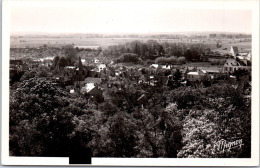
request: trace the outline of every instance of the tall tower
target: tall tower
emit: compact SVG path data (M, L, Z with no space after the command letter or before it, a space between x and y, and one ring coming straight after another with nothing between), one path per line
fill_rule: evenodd
M82 61L81 62L81 57L79 57L79 65L78 63L79 68L78 66L80 72L84 71L83 70Z

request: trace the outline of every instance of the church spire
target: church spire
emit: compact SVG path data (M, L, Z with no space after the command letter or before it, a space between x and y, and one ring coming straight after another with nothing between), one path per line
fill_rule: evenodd
M79 68L78 66L80 72L82 72L83 68L81 58L79 55L79 65L78 63Z

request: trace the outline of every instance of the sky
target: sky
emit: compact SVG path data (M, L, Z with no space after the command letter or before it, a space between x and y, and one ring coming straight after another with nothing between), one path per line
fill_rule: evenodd
M235 1L231 2L227 5L226 1L215 4L213 2L207 4L202 2L198 3L187 3L190 1L184 1L184 3L178 3L174 1L166 1L166 3L155 1L143 1L139 3L138 1L125 1L126 3L115 1L106 2L98 1L86 1L83 3L57 3L59 4L45 3L25 3L22 5L18 5L18 3L11 8L11 19L10 26L11 33L22 32L35 32L58 33L164 33L168 33L194 31L207 31L228 32L251 33L252 25L252 11L247 8L243 9L243 5L242 1L237 8L231 8ZM217 8L211 8L215 5Z

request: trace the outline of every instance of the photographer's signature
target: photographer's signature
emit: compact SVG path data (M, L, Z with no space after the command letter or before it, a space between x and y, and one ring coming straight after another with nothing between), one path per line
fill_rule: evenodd
M230 150L230 149L238 147L241 148L243 144L243 140L241 139L229 142L225 141L227 140L222 139L221 140L215 143L215 147L219 150L221 151Z

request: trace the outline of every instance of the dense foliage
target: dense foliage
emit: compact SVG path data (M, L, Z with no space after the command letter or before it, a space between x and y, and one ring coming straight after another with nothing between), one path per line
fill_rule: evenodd
M124 62L129 63L127 62L133 63L137 63L138 61L138 55L137 54L127 53L123 53L116 61L117 63Z
M79 146L85 148L84 144L76 142L84 140L83 138L89 138L89 132L84 132L84 136L82 138L74 138L80 133L74 123L75 120L80 116L87 113L87 103L84 99L72 97L61 88L45 78L33 78L21 82L10 98L10 151L12 155L25 156L69 156L72 149Z
M124 89L113 94L113 98L109 101L99 104L94 103L77 93L70 94L57 84L46 78L39 77L38 72L28 72L17 85L16 89L11 89L10 102L10 154L16 156L68 156L75 152L81 155L88 155L100 157L250 157L251 141L251 112L250 99L243 97L243 88L241 82L234 85L227 83L219 84L214 84L209 87L178 87L169 91L166 87L139 87L128 89ZM239 139L243 139L243 146L226 151L220 151L213 146L222 139L231 142ZM145 94L145 98L141 102L138 98ZM177 71L175 75L179 76Z
M167 43L169 42L160 43L155 40L148 40L147 42L135 41L129 43L110 46L106 49L103 50L103 56L113 58L117 58L123 54L124 53L129 53L136 54L140 59L144 60L149 59L153 60L157 58L158 57L163 57L160 59L164 59L166 60L161 60L164 62L176 63L177 62L182 63L186 61L182 58L184 58L189 61L196 61L201 60L209 51L210 53L210 48L206 45L205 44L179 43ZM176 56L171 58L170 58L166 61L167 58L172 56ZM179 57L181 57L181 59L175 60Z

